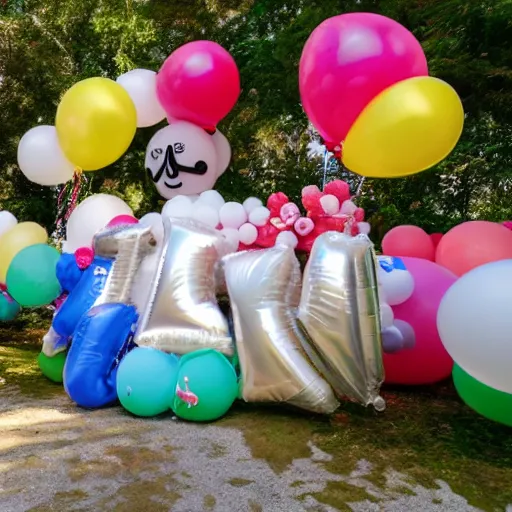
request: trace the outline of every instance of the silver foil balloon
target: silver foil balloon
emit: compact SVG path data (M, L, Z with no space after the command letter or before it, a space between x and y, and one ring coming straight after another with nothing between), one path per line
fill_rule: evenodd
M227 320L222 313L216 300L215 285L215 267L226 252L226 248L223 237L213 229L190 220L164 218L164 240L159 262L146 309L142 316L135 338L135 343L140 346L154 347L163 351L181 355L200 349L209 348L214 349L229 357L233 356L235 352L234 343L230 334Z
M102 293L96 301L95 305L107 303L131 303L131 293L136 274L144 258L156 251L157 243L150 226L137 224L133 225L123 225L103 230L94 236L94 249L96 255L115 260Z
M376 410L384 410L385 402L379 393L384 377L381 342L381 331L377 290L376 259L372 244L366 235L351 236L335 232L326 232L316 239L304 274L302 294L298 314L299 322L308 336L304 348L316 367L333 387L337 394L367 405L372 404Z
M284 246L277 246L269 249L237 253L225 257L222 262L233 314L236 341L242 376L242 396L248 402L284 402L302 409L318 413L332 413L339 404L329 384L321 378L309 362L301 347L301 334L297 326L294 307L298 305L301 277L299 263L292 249Z

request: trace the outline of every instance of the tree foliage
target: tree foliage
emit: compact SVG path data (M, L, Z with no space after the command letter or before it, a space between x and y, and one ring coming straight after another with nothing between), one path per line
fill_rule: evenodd
M512 204L508 199L512 175L512 2L508 0L341 0L241 0L2 0L0 18L0 208L13 210L22 219L39 221L51 229L56 216L56 191L29 184L16 166L16 148L22 134L39 123L52 124L60 97L73 83L90 76L114 77L137 66L157 70L167 55L183 43L196 39L210 39L220 43L233 54L241 71L243 93L235 109L220 126L233 145L234 158L231 170L225 174L217 186L227 197L242 200L253 193L263 198L280 189L296 199L304 185L321 182L318 162L308 160L306 147L313 135L301 107L298 86L298 65L303 45L314 28L329 16L358 10L376 12L393 17L413 31L425 49L432 74L452 83L463 100L467 115L463 138L452 155L434 169L405 179L365 181L361 201L371 215L377 236L396 223L414 223L432 231L444 230L461 221L474 218L502 220L512 216ZM88 192L104 191L125 197L139 216L162 205L143 169L145 145L158 127L139 131L128 153L110 168L89 174Z

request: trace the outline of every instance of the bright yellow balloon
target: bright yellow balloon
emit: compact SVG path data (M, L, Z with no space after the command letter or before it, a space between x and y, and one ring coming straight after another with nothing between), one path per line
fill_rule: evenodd
M124 154L133 140L136 130L137 117L134 103L124 88L112 80L100 77L87 79L77 83L65 93L58 107L55 124L61 148L70 162L86 171L94 171L112 164Z
M18 224L3 234L0 238L0 282L5 283L7 271L11 262L14 258L22 249L35 244L46 244L48 240L48 235L45 229L36 223L32 222L23 222ZM37 266L37 261L33 263Z
M415 174L430 168L448 156L458 142L463 129L464 113L461 101L454 89L444 81L431 77L417 77L400 82L384 91L371 102L360 115L349 132L343 145L343 163L350 170L362 176L384 178L400 177Z

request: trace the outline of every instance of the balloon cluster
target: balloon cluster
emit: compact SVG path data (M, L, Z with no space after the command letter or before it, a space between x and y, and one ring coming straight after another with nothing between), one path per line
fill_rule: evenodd
M418 173L440 162L453 150L462 132L464 117L463 107L457 94L447 83L429 76L426 58L420 44L408 30L395 21L383 16L367 13L351 13L336 16L326 20L315 29L306 43L300 60L299 83L303 108L314 126L318 129L329 151L342 154L343 163L350 170L364 176L375 177L397 177Z
M309 253L317 237L328 231L344 232L354 236L360 233L368 234L371 226L364 221L365 213L363 209L356 206L350 195L349 185L341 180L336 180L327 184L322 192L315 186L305 187L302 192L302 204L307 213L303 215L298 206L290 201L287 195L282 192L274 193L269 197L265 207L259 198L250 197L242 203L228 202L216 191L208 190L197 196L176 196L167 202L162 212L167 217L194 219L220 231L229 243L232 251L274 247L278 243Z
M36 307L48 305L58 298L61 292L60 286L55 274L56 265L59 258L59 252L54 248L47 245L48 237L46 230L35 222L23 222L19 223L14 215L7 211L0 211L0 321L8 321L14 319L21 307Z

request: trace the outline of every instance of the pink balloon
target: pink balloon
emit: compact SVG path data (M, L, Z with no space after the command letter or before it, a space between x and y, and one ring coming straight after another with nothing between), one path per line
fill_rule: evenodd
M311 121L327 143L335 146L343 141L355 121L370 101L387 88L400 81L417 76L428 76L428 70L426 58L419 42L406 28L393 20L376 14L362 13L351 13L333 17L326 20L314 30L305 45L300 62L299 75L299 84L303 108Z
M443 380L451 375L453 361L443 346L437 330L437 313L442 298L446 292L458 278L451 272L437 264L425 259L402 257L407 270L414 276L415 286L412 297L404 303L392 308L396 319L407 322L414 329L415 337L415 343L412 348L403 350L394 354L384 354L385 375L387 383L407 385L416 385L431 384Z
M437 247L441 240L443 236L443 233L433 233L429 235L434 245L434 248L438 248Z
M502 223L503 226L510 230L512 230L512 221L506 221Z
M457 225L444 235L436 250L436 262L460 276L481 265L505 259L512 259L512 231L500 224L486 221L470 221Z
M119 215L114 218L108 223L107 227L113 227L123 225L128 225L137 224L138 220L132 216L128 215Z
M160 102L170 119L188 121L209 130L214 130L219 121L229 113L236 103L240 94L240 78L237 66L232 56L220 45L211 41L195 41L184 45L176 50L166 59L157 76L157 94Z
M384 237L382 241L382 248L383 254L390 256L403 256L426 259L432 261L435 259L435 248L431 237L422 229L416 226L410 225L402 225L391 229Z

